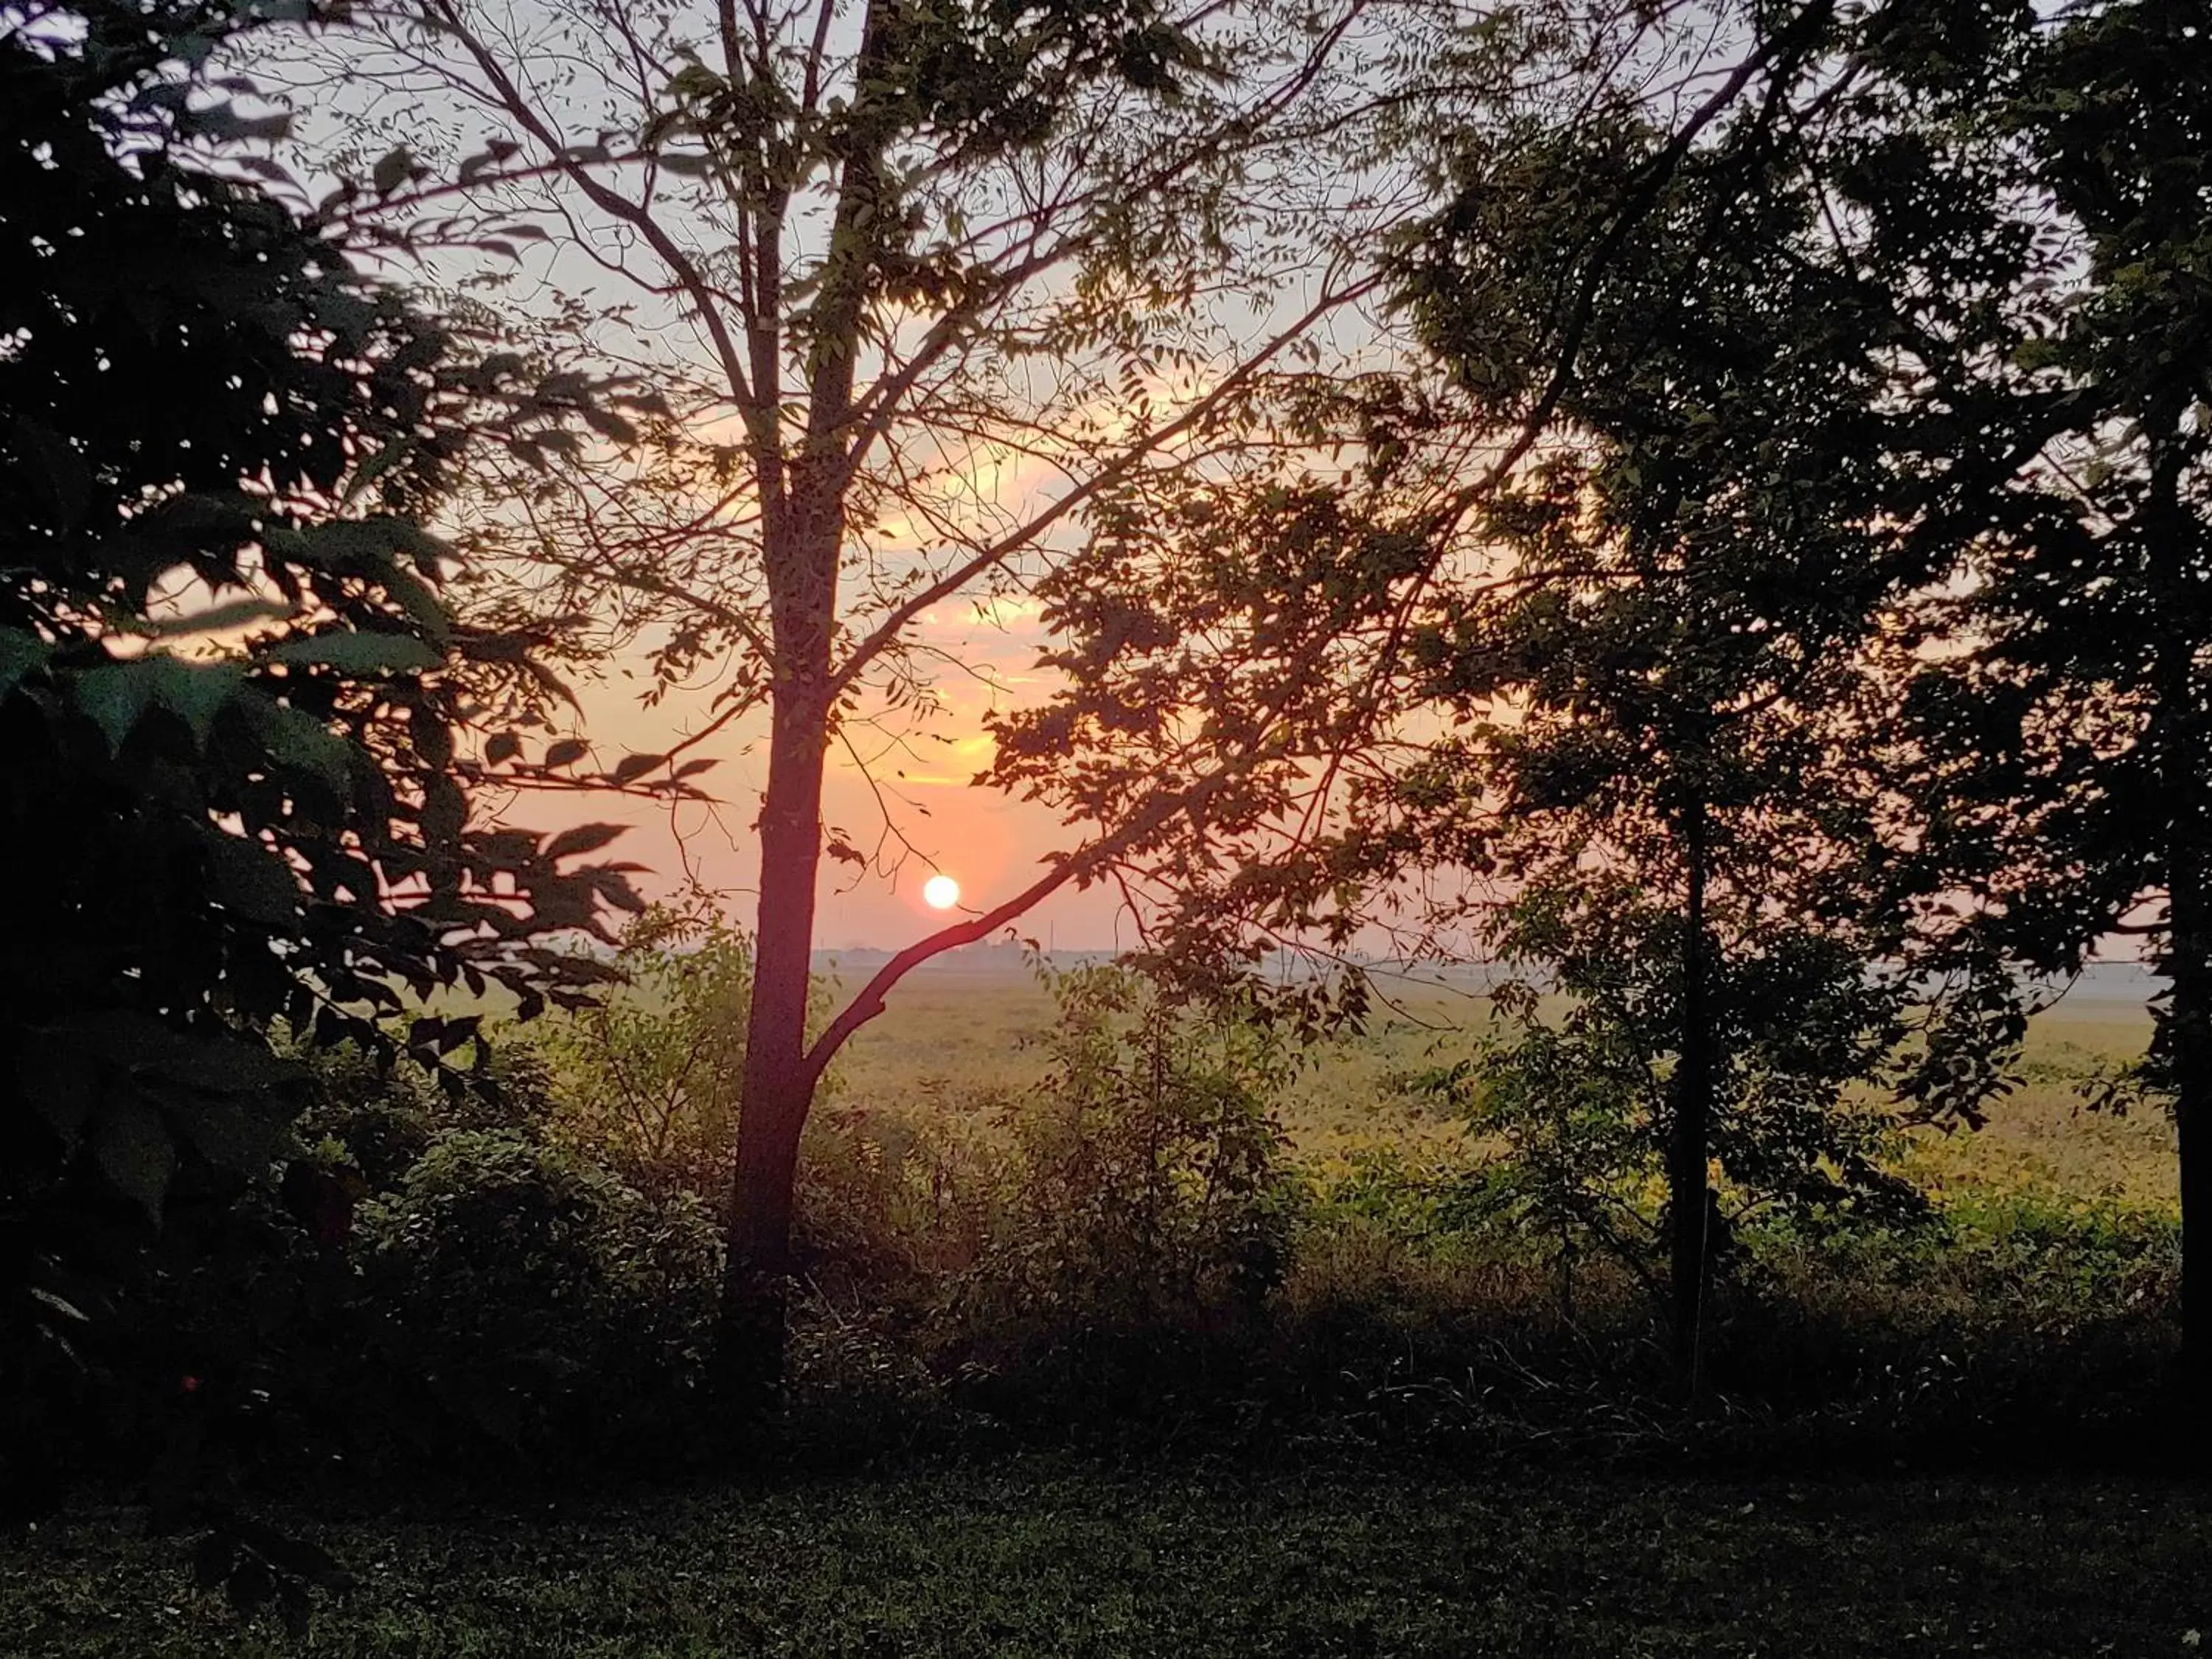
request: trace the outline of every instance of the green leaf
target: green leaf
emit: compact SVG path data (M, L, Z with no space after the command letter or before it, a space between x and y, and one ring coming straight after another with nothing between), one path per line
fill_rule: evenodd
M99 727L111 752L119 750L147 706L154 690L154 682L143 660L106 665L85 671L76 677L70 695L73 706Z
M387 443L356 467L341 495L341 501L351 504L373 483L418 447L413 434L402 434Z
M0 699L12 693L26 677L43 665L51 655L52 647L34 635L14 629L0 629Z
M335 631L286 641L270 653L272 659L289 665L329 666L350 676L416 672L435 669L444 661L441 653L413 635L352 631Z
M216 718L238 692L244 680L241 670L232 663L191 663L165 656L148 659L145 665L155 702L173 714L188 727L196 745L204 751Z
M176 1149L158 1109L137 1093L121 1093L109 1097L94 1127L92 1139L94 1156L102 1171L118 1191L144 1209L151 1219L159 1222L167 1190L177 1167Z
M301 891L296 873L280 854L261 842L228 834L217 834L210 843L210 863L216 897L227 909L250 920L272 925L289 925L297 921Z
M315 718L288 705L264 700L254 708L258 735L270 757L289 769L313 775L341 795L349 787L356 752L353 746Z

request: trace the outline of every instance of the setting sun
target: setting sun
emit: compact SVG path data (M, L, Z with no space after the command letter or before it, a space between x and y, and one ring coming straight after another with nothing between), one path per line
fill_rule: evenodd
M940 873L930 877L922 887L922 896L926 903L933 908L942 910L951 908L958 902L960 896L960 885L952 877Z

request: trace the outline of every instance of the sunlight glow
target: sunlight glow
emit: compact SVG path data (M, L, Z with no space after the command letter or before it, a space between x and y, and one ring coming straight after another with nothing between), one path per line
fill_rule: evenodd
M940 873L928 878L922 887L922 896L926 903L933 908L940 910L949 909L958 902L960 893L958 883L950 876Z

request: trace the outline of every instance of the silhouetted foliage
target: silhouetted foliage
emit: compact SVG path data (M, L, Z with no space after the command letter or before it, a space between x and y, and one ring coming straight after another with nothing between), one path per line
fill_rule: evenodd
M92 3L0 21L0 511L11 535L0 596L0 829L19 870L0 988L0 1455L35 1461L60 1444L41 1416L86 1363L79 1341L148 1248L212 1227L273 1171L307 1079L270 1044L279 1022L299 1042L412 1053L459 1088L449 1064L478 1037L473 1016L384 1023L439 987L503 988L527 1008L577 998L604 970L532 942L556 929L597 930L603 905L635 905L618 866L561 867L605 836L538 836L471 823L470 787L483 771L460 750L474 711L527 703L544 692L513 642L457 628L439 599L448 554L421 525L475 446L559 432L589 388L545 398L519 362L480 361L396 293L361 278L338 244L268 196L239 141L267 130L195 71L221 41L271 14L201 3ZM8 1489L28 1502L36 1467L15 1467Z
M2184 1345L2194 1399L2212 1398L2212 1324L2200 1305L2212 1279L2212 1166L2201 1145L2212 1103L2212 900L2206 890L2212 613L2212 312L2206 277L2212 251L2212 26L2194 8L2124 3L2086 9L2051 27L2016 8L1919 71L1954 112L1962 146L1988 156L1990 212L2008 211L2011 239L2029 246L2008 305L1960 342L1971 372L1955 445L1962 468L2005 458L2007 472L1960 517L1965 548L1958 584L1928 605L1926 629L1963 647L1918 677L1911 710L1930 830L1927 855L1966 899L1960 942L2040 975L2070 975L2112 935L2136 936L2169 981L2146 1066L2129 1078L2172 1106L2179 1124L2185 1256L2184 1279L2198 1287Z

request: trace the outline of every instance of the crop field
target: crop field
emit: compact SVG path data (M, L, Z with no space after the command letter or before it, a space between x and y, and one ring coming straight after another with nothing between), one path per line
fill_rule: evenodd
M2161 1114L2117 1115L2086 1109L2080 1082L2141 1054L2152 1025L2142 1006L2110 997L2063 1001L2038 1017L2030 1029L2019 1086L1989 1105L1987 1124L1978 1132L1913 1131L1901 1158L1905 1169L1934 1190L2002 1192L2030 1188L2081 1200L2161 1206L2175 1201L2172 1128ZM994 1096L1033 1085L1048 1063L1038 1042L1053 1018L1052 998L1034 975L995 964L980 969L952 964L915 973L894 993L885 1012L854 1038L838 1070L847 1097L860 1102L942 1101L948 1110L974 1109ZM1455 1140L1461 1130L1413 1085L1420 1074L1463 1057L1489 1018L1489 1003L1474 986L1386 980L1365 1029L1317 1045L1281 1105L1285 1127L1298 1152L1320 1158L1363 1146Z

